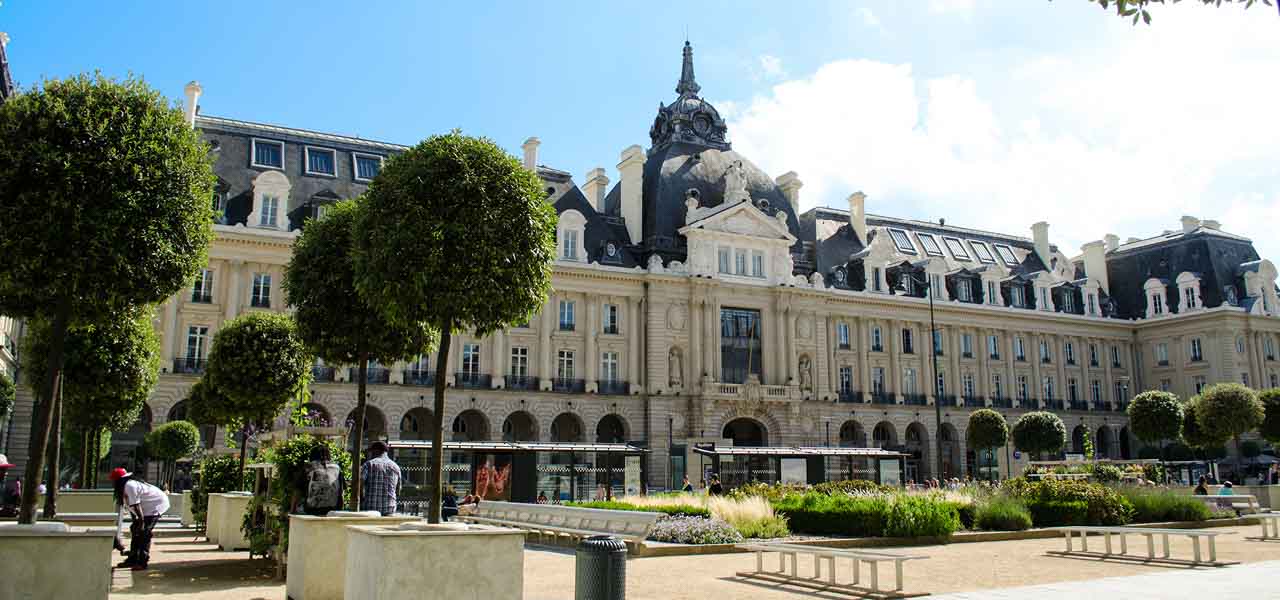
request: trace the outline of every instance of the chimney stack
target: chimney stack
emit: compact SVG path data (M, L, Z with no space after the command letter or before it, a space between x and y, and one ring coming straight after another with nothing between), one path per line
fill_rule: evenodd
M582 187L583 192L589 204L598 212L604 212L605 208L603 204L609 181L604 169L600 167L596 167L587 172L584 183Z
M1193 216L1187 216L1185 215L1181 217L1182 232L1189 233L1197 228L1200 224L1199 219Z
M538 148L540 144L540 140L536 137L530 137L522 144L523 154L523 165L525 168L536 172L536 168L538 163Z
M1104 236L1105 246L1105 250L1108 252L1115 251L1119 246L1119 235L1109 233Z
M1215 220L1202 220L1201 225L1208 229L1214 230L1216 231L1221 229L1221 225L1219 221Z
M621 214L624 219L631 242L635 244L641 243L643 234L642 211L643 197L642 193L643 177L643 169L645 161L645 151L638 145L632 145L622 151L617 167L620 173L620 204Z
M1035 251L1040 258L1046 269L1051 268L1051 252L1048 234L1049 226L1047 222L1041 221L1032 225L1033 238Z
M849 222L851 227L861 242L865 245L869 243L867 238L865 205L866 195L860 191L856 191L848 197L849 211Z
M1107 243L1100 240L1087 243L1082 246L1084 264L1086 276L1099 282L1100 290L1105 293L1110 294L1107 268L1105 256Z
M185 96L184 115L186 121L189 126L194 128L194 123L198 108L198 100L202 93L202 87L198 82L193 80L184 87Z
M798 215L800 211L799 200L799 191L803 185L796 172L790 171L776 178L776 182L783 194L789 202L794 212Z

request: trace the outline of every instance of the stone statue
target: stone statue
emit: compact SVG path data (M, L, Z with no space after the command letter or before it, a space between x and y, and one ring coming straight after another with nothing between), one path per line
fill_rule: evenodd
M734 161L725 172L725 183L724 198L725 202L737 202L745 200L749 200L749 195L746 189L747 182L746 181L743 166L741 161Z
M811 392L812 386L811 362L809 357L807 355L800 357L799 369L800 373L800 385L802 390Z
M682 384L682 369L681 358L679 350L673 347L669 353L669 383L670 387L680 387Z

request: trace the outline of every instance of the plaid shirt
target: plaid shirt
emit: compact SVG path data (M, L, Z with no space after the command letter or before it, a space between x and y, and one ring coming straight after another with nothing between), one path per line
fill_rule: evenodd
M377 510L384 516L394 514L397 508L397 494L400 483L401 472L399 466L384 454L378 457L368 460L361 468L361 510Z

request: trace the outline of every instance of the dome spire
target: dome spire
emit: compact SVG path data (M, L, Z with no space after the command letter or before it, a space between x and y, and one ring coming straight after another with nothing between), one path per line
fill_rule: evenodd
M691 95L696 95L700 90L700 86L696 83L693 64L691 43L686 39L683 50L683 56L681 76L675 91L679 94L683 95L687 93Z

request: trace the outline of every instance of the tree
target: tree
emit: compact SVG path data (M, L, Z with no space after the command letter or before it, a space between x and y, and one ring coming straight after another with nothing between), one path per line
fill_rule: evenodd
M1088 0L1099 5L1104 9L1114 7L1117 15L1122 17L1131 19L1134 25L1140 20L1149 25L1152 19L1151 15L1147 9L1154 4L1176 4L1182 0ZM1224 3L1229 3L1243 4L1246 9L1256 4L1272 6L1272 0L1199 0L1202 4L1218 6Z
M200 447L200 434L198 428L191 421L177 420L164 423L148 433L145 439L145 444L148 454L153 457L164 461L164 468L160 480L169 482L171 490L173 486L172 481L175 474L174 469L175 462L179 459L193 455Z
M284 287L288 304L294 308L299 335L313 353L330 364L357 364L357 405L355 411L353 438L355 442L350 450L352 464L360 464L361 443L364 438L367 372L370 359L385 363L409 359L429 351L434 342L433 330L423 321L401 324L389 321L383 311L374 309L357 294L355 282L355 266L352 254L352 231L360 205L349 200L332 205L322 219L309 221L294 244L292 257L285 271ZM361 483L358 477L353 479L351 499L352 510L358 510Z
M443 459L443 419L447 358L453 333L472 328L478 338L528 320L542 308L549 292L555 245L556 215L537 176L489 140L467 137L457 132L434 136L388 161L370 185L355 226L356 285L366 303L383 311L389 321L401 323L426 322L439 332L432 426L433 454L430 489L434 499L441 498ZM439 522L440 502L431 502L429 521Z
M1011 431L1013 441L1017 449L1037 456L1043 453L1055 454L1063 449L1067 442L1067 429L1059 417L1051 412L1039 411L1026 413L1016 421Z
M1129 404L1127 410L1130 430L1135 437L1141 441L1149 443L1154 443L1180 438L1184 416L1182 404L1173 393L1152 390L1137 395Z
M97 463L87 455L103 431L125 431L135 423L157 381L160 364L160 350L149 307L136 307L123 310L116 319L101 324L73 325L67 329L63 343L64 374L61 381L60 430L78 433L81 437L79 462L82 482L90 480L86 468ZM52 349L52 328L47 320L38 318L30 322L24 341L24 355L32 381L41 381L47 377L47 359ZM61 461L59 452L51 452L50 467L56 467ZM53 501L46 504L46 516L57 514ZM56 499L55 485L49 485L49 496Z
M206 262L213 217L210 202L214 180L206 148L178 110L140 79L112 80L99 75L45 81L43 88L17 94L0 105L0 253L7 265L0 273L0 313L19 318L44 318L50 322L50 347L43 380L38 380L37 403L32 425L31 450L25 473L27 481L37 481L43 468L62 378L66 332L71 325L107 322L133 307L161 302L187 285ZM18 522L31 523L35 519L36 485L24 486Z
M81 489L96 489L95 477L102 461L110 455L112 435L110 431L85 432L66 429L63 436L63 449L67 456L79 463L78 470Z
M1009 436L1009 427L1004 417L994 410L988 409L980 409L970 413L966 433L966 439L969 446L977 450L985 450L990 453L995 448L1001 447L1007 444Z
M1242 457L1250 459L1258 457L1262 452L1262 446L1259 442L1252 440L1247 440L1240 443L1240 453Z
M198 415L226 424L238 422L241 426L240 468L243 472L247 442L251 430L268 426L292 398L305 394L310 381L313 358L298 335L295 321L288 315L276 313L250 312L225 323L215 336L208 358L205 378L217 393L212 395L207 388L202 391L203 406L198 410Z
M1258 429L1263 438L1275 445L1280 445L1280 388L1272 388L1258 393L1259 400L1263 403L1265 416L1262 424Z
M1234 439L1237 451L1237 471L1241 466L1240 435L1258 428L1264 421L1265 413L1262 403L1252 389L1237 383L1221 383L1211 386L1203 391L1197 409L1197 423L1202 431L1212 439Z
M0 372L0 419L8 417L11 413L15 402L16 394L16 387L11 377L6 372Z

